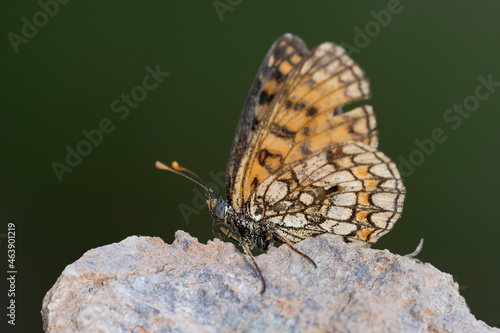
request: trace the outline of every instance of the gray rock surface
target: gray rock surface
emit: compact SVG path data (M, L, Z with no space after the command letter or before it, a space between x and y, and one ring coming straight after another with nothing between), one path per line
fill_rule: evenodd
M170 245L155 237L129 237L121 242L90 250L74 263L67 267L44 298L42 312L45 332L312 332L500 332L475 319L458 291L458 286L449 274L442 273L431 265L385 251L351 246L328 234L299 243L296 247L313 258L318 265L317 269L285 245L255 257L269 286L264 295L260 295L261 283L251 264L232 243L215 240L202 244L185 232L178 231L174 243Z

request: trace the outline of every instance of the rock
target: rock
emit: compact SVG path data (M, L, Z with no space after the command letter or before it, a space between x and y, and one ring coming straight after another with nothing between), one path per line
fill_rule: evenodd
M364 332L500 332L478 320L471 314L452 277L428 264L380 250L352 246L331 235L325 235L303 241L296 246L318 264L317 268L287 246L273 247L266 253L255 257L267 282L267 289L262 297L260 279L250 262L233 244L216 239L204 245L183 231L178 231L172 245L165 244L160 238L131 236L121 242L88 251L83 257L67 267L44 298L42 312L45 332L242 332L291 332L296 331L319 332L327 331Z

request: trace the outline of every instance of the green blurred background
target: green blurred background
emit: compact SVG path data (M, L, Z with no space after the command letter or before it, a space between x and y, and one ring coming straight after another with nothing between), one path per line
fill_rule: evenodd
M178 176L156 170L153 162L177 160L211 182L210 172L224 171L238 117L256 71L272 42L286 31L301 36L310 48L326 40L358 48L351 54L370 77L373 96L369 103L374 106L380 129L380 149L400 164L400 159L418 158L416 140L429 139L434 128L442 128L448 140L439 144L405 180L408 193L401 221L373 247L401 254L412 252L422 237L426 240L419 258L452 275L475 316L493 326L500 326L499 306L500 286L498 195L500 87L489 95L455 130L442 117L454 103L471 102L480 76L500 82L500 2L492 1L391 1L254 1L224 0L215 2L225 12L217 13L213 2L72 1L59 6L58 13L44 22L38 2L0 2L2 40L0 44L2 153L0 197L1 233L5 234L10 221L16 222L17 268L17 331L41 331L40 309L43 297L65 267L90 249L122 240L131 235L159 236L166 242L173 242L175 230L183 229L204 242L211 238L211 219L206 210L193 207L195 185ZM65 164L67 145L74 149L84 137L82 131L96 129L103 118L110 118L114 128L71 173L65 173L60 183L51 164L55 161ZM123 120L111 109L112 102L141 84L149 66L154 69L159 64L160 70L170 74ZM32 23L34 14L39 26L37 34L14 47L8 36L22 36L23 16ZM183 204L195 210L187 223L178 206ZM381 24L374 17L389 8L395 12ZM5 237L2 241L2 274L6 273ZM361 40L359 30L373 35ZM6 289L0 291L5 309Z

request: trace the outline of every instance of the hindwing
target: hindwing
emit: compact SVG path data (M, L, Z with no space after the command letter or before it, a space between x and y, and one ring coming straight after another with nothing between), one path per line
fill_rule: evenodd
M367 144L352 141L347 143L335 144L281 169L258 185L245 207L246 214L253 220L269 225L270 229L280 231L290 242L295 243L303 239L325 233L331 233L344 237L344 241L366 244L374 243L378 238L390 231L402 212L405 190L399 173L394 163L385 155Z

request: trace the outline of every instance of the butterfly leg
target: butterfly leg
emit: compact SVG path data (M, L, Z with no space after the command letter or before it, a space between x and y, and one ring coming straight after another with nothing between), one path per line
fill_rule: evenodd
M315 262L308 256L296 248L295 248L293 244L282 235L279 231L275 230L272 232L277 236L280 241L285 243L289 246L297 253L306 259L313 264L314 267L317 268L317 266Z
M233 240L238 241L245 251L246 254L250 257L251 261L261 280L262 284L261 295L265 292L266 288L266 283L261 271L255 260L253 255L250 250L247 244L243 242L226 230L225 228L221 227L220 230L223 233L228 237Z
M236 237L223 227L221 227L220 230L224 235L232 240L237 241L239 244L240 242L240 240Z
M232 239L232 240L236 240L236 238L231 234L223 227L221 227L221 223L222 224L226 226L228 225L224 222L214 219L212 223L212 231L214 235L214 236L221 240L223 240L223 235Z

